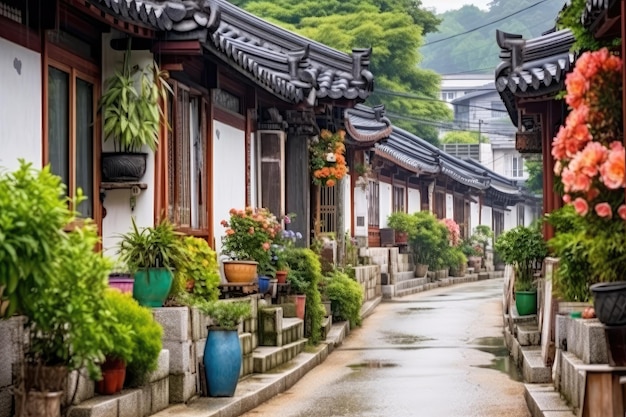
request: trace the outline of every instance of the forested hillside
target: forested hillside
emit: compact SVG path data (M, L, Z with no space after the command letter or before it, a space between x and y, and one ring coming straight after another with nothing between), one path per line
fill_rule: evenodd
M438 32L428 34L424 44L420 50L424 57L420 67L431 69L442 75L455 74L467 72L480 73L492 73L500 61L498 57L499 49L496 43L496 29L518 34L522 34L525 38L538 36L555 26L557 14L564 6L566 0L493 0L488 11L483 11L474 6L467 6L436 16L442 20L438 27Z
M438 100L440 78L435 72L420 68L420 48L424 42L424 35L434 30L440 22L431 12L423 9L419 0L229 0L233 3L260 17L349 54L353 48L373 47L370 67L375 77L375 91L366 104L372 105L383 103L396 126L402 127L432 142L437 143L437 131L432 122L451 120L452 115L446 105ZM413 97L402 96L408 94Z

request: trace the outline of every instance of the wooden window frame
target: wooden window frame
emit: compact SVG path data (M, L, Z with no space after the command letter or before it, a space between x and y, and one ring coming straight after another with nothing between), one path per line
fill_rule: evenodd
M255 152L256 164L256 181L257 185L256 194L256 202L258 207L270 208L264 206L262 202L263 198L263 161L262 157L263 139L262 140L264 134L274 134L279 136L280 144L280 166L281 170L280 187L280 213L271 213L281 220L286 211L286 182L285 178L286 172L286 132L277 130L257 130L254 135L254 140L256 148Z
M169 144L171 140L176 141L174 134L179 128L180 121L178 115L179 110L177 96L180 89L187 91L189 95L189 99L185 105L189 105L192 97L199 99L200 108L199 109L201 129L204 134L204 171L205 184L203 184L205 201L205 212L206 226L202 228L195 228L190 225L183 225L173 222L174 229L182 234L205 238L212 244L212 219L211 210L212 206L211 195L212 191L211 184L211 171L209 167L212 152L210 134L211 125L210 121L211 115L211 109L210 98L203 92L188 86L176 80L169 80L173 90L172 101L172 120L168 120L171 130L162 132L161 152L157 157L158 170L157 175L157 183L162 183L163 195L157 199L158 211L154 216L158 219L164 215L172 220L169 214L170 196L169 175L170 175L168 163L169 153ZM176 196L177 189L180 185L177 175L174 180L174 186L173 195ZM164 114L168 114L167 109L168 102L164 101L163 105L166 110Z
M407 207L406 196L407 191L406 190L406 186L397 184L392 184L392 212L406 212Z
M45 52L42 57L42 81L43 85L42 96L42 163L45 167L49 162L49 136L48 132L49 124L48 102L49 92L49 80L48 76L49 66L69 74L69 99L68 108L69 144L69 174L68 195L73 198L76 194L76 93L75 88L77 78L92 83L93 87L93 118L94 122L93 133L92 166L93 181L92 188L93 219L101 236L102 232L102 208L99 196L100 174L101 134L101 121L98 109L98 102L101 94L100 87L101 82L100 69L96 64L74 54L52 43L45 41ZM83 219L78 219L76 223L82 223ZM73 228L74 224L68 225L68 229ZM70 206L70 210L76 208Z
M378 181L370 179L368 182L367 198L368 204L368 227L376 228L380 227L380 184Z

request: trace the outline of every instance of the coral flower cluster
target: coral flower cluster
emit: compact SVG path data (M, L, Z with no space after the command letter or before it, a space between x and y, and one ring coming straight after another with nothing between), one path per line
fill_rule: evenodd
M314 184L330 187L334 186L337 182L347 174L348 170L345 158L345 147L344 143L345 133L342 129L335 133L331 133L329 130L323 129L320 134L318 139L312 142L310 146L310 165Z
M239 260L253 260L258 262L262 265L269 262L270 256L269 250L273 241L279 237L282 229L280 222L268 209L247 207L243 210L231 209L229 213L231 218L227 221L222 219L221 225L226 228L225 235L222 239L222 253L232 258Z
M552 144L552 154L556 160L555 174L561 177L564 194L563 199L565 203L572 204L579 216L594 215L600 218L609 219L617 216L626 221L626 206L624 202L624 189L626 185L625 167L626 159L623 143L621 89L622 60L605 49L584 53L577 61L574 71L568 75L566 80L567 94L565 98L571 109L564 126L561 127Z
M447 218L440 220L446 227L448 231L448 236L450 240L450 246L456 247L461 243L460 234L460 228L458 224L452 219Z

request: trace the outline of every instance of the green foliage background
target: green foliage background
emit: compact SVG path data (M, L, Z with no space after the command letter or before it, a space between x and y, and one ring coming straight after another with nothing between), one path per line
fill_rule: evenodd
M422 58L419 52L425 34L434 31L439 21L432 12L422 8L419 0L341 0L304 1L292 0L264 1L234 0L230 2L264 19L346 53L351 53L353 48L373 47L370 68L375 77L375 90L366 103L370 105L384 104L394 125L405 129L433 143L437 143L437 129L419 121L425 119L432 121L451 120L452 114L443 102L438 101L439 77L434 72L418 68ZM388 95L384 91L408 92L426 99L420 100Z

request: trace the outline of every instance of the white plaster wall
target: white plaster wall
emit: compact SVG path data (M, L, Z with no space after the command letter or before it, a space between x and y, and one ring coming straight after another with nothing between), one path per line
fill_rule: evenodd
M411 213L419 212L421 209L421 200L420 191L416 189L413 189L409 188L408 193L408 203L407 207L408 213L413 214Z
M480 224L489 226L489 228L493 229L492 214L492 208L489 206L483 206L482 209L481 221ZM474 224L478 225L478 222Z
M468 230L469 230L470 237L472 233L475 226L480 224L479 221L479 217L480 209L479 204L474 202L470 202L470 222Z
M246 184L245 145L245 132L218 121L213 120L213 160L211 164L213 171L213 224L215 239L215 249L218 255L221 251L221 239L225 234L225 229L219 222L229 219L229 212L230 208L245 209Z
M498 172L494 169L495 151L493 151L490 143L481 143L479 146L479 159L482 164L488 168Z
M140 195L136 197L136 204L134 210L131 210L130 201L130 190L113 190L107 191L103 206L107 210L102 222L102 231L103 247L105 254L115 257L117 252L117 245L119 241L118 235L129 231L132 226L131 217L134 217L138 226L143 227L154 226L155 174L155 162L154 155L147 147L142 151L148 153L146 173L141 181L147 184L147 189L142 191ZM123 58L123 52L110 49L110 40L120 35L116 33L102 35L102 76L103 82L121 66ZM136 50L131 53L131 65L139 65L143 67L150 64L154 58L149 51ZM103 151L113 151L113 142L103 142Z
M446 194L446 210L445 214L446 218L453 219L454 219L454 198L452 194Z
M353 214L351 209L352 195L350 191L351 182L349 176L345 176L340 182L339 186L343 187L344 203L343 201L344 221L344 234L346 233L350 236L352 236L351 232L352 216Z
M354 200L355 231L355 236L361 236L368 237L368 208L367 191L365 191L359 187L355 187L353 196ZM363 217L364 221L364 226L358 226L356 220L359 217Z
M392 198L392 185L384 182L379 182L379 192L380 212L379 210L380 218L380 228L387 228L387 217L391 214L392 210L393 203Z
M33 163L36 168L42 167L42 98L41 59L40 54L1 38L0 39L0 166L11 171L19 166L18 157Z
M506 163L507 155L509 151L501 150L495 150L493 154L493 170L497 173L502 175L507 176L506 167Z
M517 225L517 208L516 206L512 206L507 208L508 209L504 211L504 229L505 231L516 227Z
M524 204L523 208L524 210L524 220L525 226L530 226L531 223L535 220L536 214L532 206Z

